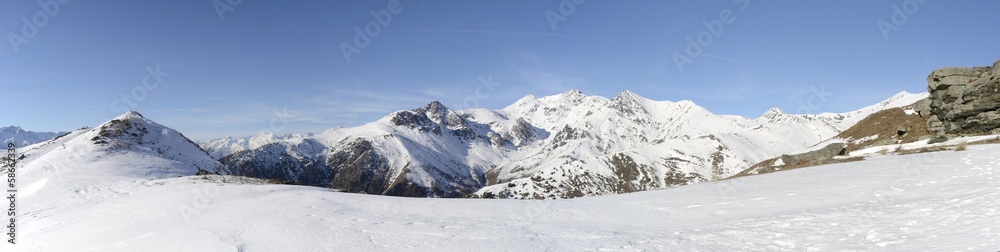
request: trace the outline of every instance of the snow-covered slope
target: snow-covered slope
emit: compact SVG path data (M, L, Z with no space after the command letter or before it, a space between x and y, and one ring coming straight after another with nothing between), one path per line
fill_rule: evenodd
M838 114L790 115L774 109L757 119L714 114L690 101L653 101L626 90L611 99L584 95L575 89L562 94L539 98L528 96L503 109L495 111L480 109L453 111L436 101L418 109L395 112L375 122L353 128L338 128L310 137L282 140L223 158L222 162L236 174L367 193L408 196L463 196L517 198L563 198L639 191L709 181L730 176L762 160L811 146L835 135L872 113L888 108L909 105L927 95L901 93L884 102L856 111Z
M421 197L432 196L455 197L462 196L485 185L485 173L490 167L490 161L503 159L497 152L504 146L494 146L485 137L489 127L468 120L435 101L425 107L412 110L395 112L377 121L356 128L335 128L312 137L287 140L266 145L260 148L235 153L220 160L235 174L294 182L300 184L328 187L354 192Z
M548 201L483 200L479 199L417 199L331 192L323 188L283 185L227 184L195 177L156 179L95 175L88 169L100 166L99 160L53 165L49 174L32 171L38 165L31 161L18 175L25 185L46 184L21 198L17 245L0 243L1 251L466 251L475 250L504 251L994 251L1000 248L1000 158L1000 145L976 146L964 152L942 152L897 156L872 156L866 161L806 168L791 171L631 194ZM65 176L66 172L75 172L78 176Z
M758 121L775 123L776 122L803 121L816 120L824 121L836 128L845 129L850 127L872 114L890 108L897 108L912 105L918 101L929 97L928 93L913 94L903 91L877 104L871 105L854 111L843 113L824 113L813 115L791 114L787 114L776 108L773 108L757 119Z
M61 135L66 134L66 132L36 132L23 130L21 127L15 126L10 126L8 127L0 127L0 139L4 143L15 143L15 146L22 147L49 140Z
M20 163L24 166L17 171L23 172L25 176L60 177L71 175L92 176L119 176L152 179L191 175L204 171L211 173L221 172L221 164L212 158L195 144L178 132L145 118L137 112L127 112L95 128L83 128L72 132L64 136L45 142L19 149L18 152L26 157ZM27 186L33 190L37 190L46 185L45 179L40 184Z
M476 195L491 197L534 198L556 198L639 191L709 181L730 176L762 160L807 147L829 138L846 129L869 114L888 108L912 104L927 95L902 92L881 103L856 111L838 114L802 115L786 114L775 108L756 119L714 114L688 101L673 102L648 100L626 90L610 100L593 96L585 96L577 91L571 92L539 99L528 97L502 110L509 115L526 115L529 121L550 132L559 132L542 149L531 151L494 171L502 182L480 190ZM558 136L571 136L568 142Z

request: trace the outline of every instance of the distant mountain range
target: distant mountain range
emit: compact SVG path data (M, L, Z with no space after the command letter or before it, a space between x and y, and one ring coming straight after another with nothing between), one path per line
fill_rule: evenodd
M306 137L311 137L313 134L296 134L276 135L270 132L266 132L255 135L246 137L228 137L206 141L197 141L198 144L204 149L214 158L219 159L240 151L255 149L259 148L267 144L290 139Z
M793 115L774 108L758 118L714 114L690 101L653 101L626 90L612 98L585 95L575 89L565 93L539 98L528 96L501 110L474 109L455 111L436 101L417 109L394 112L379 120L359 127L331 129L316 135L288 135L279 137L267 134L244 138L230 138L201 142L201 146L221 160L225 171L233 174L363 193L399 196L430 197L544 198L564 198L641 191L715 180L731 176L762 160L809 147L835 136L869 115L886 109L911 105L928 95L902 92L880 103L853 112Z
M902 92L880 103L853 112L798 115L771 109L758 118L714 114L690 101L653 101L626 90L611 98L585 95L575 89L564 93L540 98L529 95L500 110L474 109L453 111L437 101L420 108L394 112L374 122L351 128L333 128L319 134L259 135L240 138L226 138L195 143L174 130L156 123L135 112L129 112L95 128L80 129L53 140L22 148L27 157L59 162L100 159L128 167L160 166L151 174L229 174L265 179L277 182L332 188L347 192L414 197L470 197L531 199L564 198L634 192L717 180L732 176L764 160L811 147L835 136L877 111L911 105L929 95ZM33 133L14 128L11 139L31 143L54 137L60 133Z
M4 143L8 143L12 142L19 147L22 147L52 139L60 135L66 134L66 132L39 132L27 131L18 126L11 126L7 127L0 127L0 139L2 139Z

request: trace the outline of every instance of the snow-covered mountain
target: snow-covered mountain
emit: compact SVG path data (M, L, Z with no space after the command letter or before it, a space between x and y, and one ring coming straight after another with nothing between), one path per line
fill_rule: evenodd
M862 161L804 168L797 170L632 194L550 201L409 199L333 192L322 188L275 184L229 176L187 176L222 165L177 132L130 112L99 126L77 130L57 139L18 149L23 154L17 170L17 244L0 243L1 251L292 251L465 250L486 248L498 250L572 250L711 251L751 250L860 251L979 250L990 251L1000 245L1000 211L1000 145L968 145L966 150L898 155L876 154L887 148L913 149L997 140L996 136L959 137L936 145L925 141L896 146L879 146L853 152L850 157L864 157ZM374 184L348 178L378 178L400 175L406 179L386 182L404 195L426 181L408 179L407 173L451 171L427 164L443 164L448 156L405 167L405 173L392 173L391 163L459 150L465 143L465 158L507 160L484 172L489 179L494 170L522 161L518 155L539 148L558 154L562 146L593 146L603 128L571 126L573 132L554 131L548 127L571 120L574 112L551 123L531 123L531 116L514 117L506 110L449 111L437 102L422 108L397 112L361 128L333 129L315 136L279 141L226 158L278 155L278 159L257 159L302 165L296 176L316 178L318 165L300 161L322 156L333 168L331 183L375 191ZM767 129L789 126L836 125L868 112L854 112L808 120L761 124L762 119L714 116ZM640 101L649 112L670 106L695 107L673 102ZM611 157L613 167L640 166L642 160ZM902 94L879 106L891 107L923 96ZM633 139L637 147L655 154L639 137L606 135L600 139ZM537 99L543 112L560 95ZM672 113L695 123L705 114ZM703 132L680 123L673 132ZM455 182L451 188L440 187L433 193L446 193L463 185ZM388 167L384 172L353 169L362 167ZM594 174L605 168L595 165L584 167ZM619 112L596 108L592 115ZM669 119L650 118L654 126ZM685 147L698 148L696 141L687 141ZM609 103L617 99L584 98ZM485 142L499 155L490 156ZM736 136L756 136L740 130ZM608 116L609 124L622 119ZM499 119L489 125L485 118ZM542 154L522 154L533 158Z
M220 173L222 167L220 163L209 156L206 152L180 133L150 120L135 112L128 112L94 128L83 128L52 140L18 149L18 153L24 156L20 162L24 166L17 170L24 173L18 176L33 176L62 177L76 174L90 176L96 175L117 176L152 179L190 175L201 173ZM46 182L28 187L35 191Z
M200 176L151 180L102 176L57 177L17 175L23 186L18 199L17 244L0 243L0 251L437 251L925 251L996 251L1000 246L1000 160L1000 145L971 145L968 150L901 155L870 154L865 161L830 165L638 193L561 200L527 201L459 199L413 199L331 192L323 188L255 183L222 183L227 177L204 179ZM51 168L63 171L94 167L83 162ZM44 187L27 196L27 186L47 182Z
M210 154L214 158L219 159L237 152L252 149L256 149L271 143L298 138L311 137L313 134L296 134L276 135L270 132L265 132L246 137L228 137L217 139L201 141L195 141L199 146Z
M52 139L58 136L66 134L66 132L39 132L27 131L18 126L9 126L7 127L0 127L0 139L2 139L4 143L15 143L16 146L22 147Z
M889 108L907 106L928 95L900 93L881 103L852 112L811 115L792 115L773 109L756 119L727 115L716 115L690 101L653 101L626 90L610 99L597 96L586 96L575 89L565 93L539 98L528 96L501 110L477 109L454 111L435 101L422 108L395 112L379 120L359 127L332 129L314 136L279 140L251 150L240 151L221 159L226 168L236 174L363 193L408 196L454 197L459 196L517 198L563 198L640 191L710 181L730 176L762 160L808 147L834 136L871 114Z

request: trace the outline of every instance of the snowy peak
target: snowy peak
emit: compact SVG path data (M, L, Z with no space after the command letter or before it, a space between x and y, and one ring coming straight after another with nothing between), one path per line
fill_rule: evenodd
M882 109L892 107L896 107L908 105L915 103L921 99L927 98L929 95L929 93L912 94L906 91L902 91L881 102L875 106Z
M628 90L624 90L615 96L611 101L611 107L623 113L629 114L638 113L647 113L650 106L649 104L651 101L636 94Z
M618 100L635 100L642 97L629 90L624 90L619 93L612 99L613 101Z
M628 90L624 90L611 99L611 103L622 104L638 104L648 100Z
M431 102L427 105L421 108L416 109L415 111L425 112L429 115L441 115L446 114L450 111L448 108L438 101L434 101L432 102Z
M570 96L584 96L584 95L580 90L573 88L575 89L570 89L570 90L562 94L564 94Z
M582 104L587 97L580 91L576 89L572 89L568 91L560 94L544 97L539 100L551 106L572 107Z
M140 112L134 111L128 111L115 118L116 119L122 120L127 119L144 119L146 118L139 113Z
M184 175L194 175L201 172L218 173L222 166L193 142L178 132L146 118L132 110L94 128L80 130L60 139L56 139L28 151L32 155L38 155L40 159L85 163L90 162L113 163L113 167L126 168L122 170L100 168L94 171L102 170L108 174L123 175L156 178ZM112 167L112 165L101 165L101 167Z
M425 115L432 121L439 124L447 125L447 120L450 113L451 115L451 110L438 101L434 101L423 107L413 110L414 112Z
M780 109L775 107L770 109L763 114L759 117L761 120L770 121L784 116L787 115L785 112Z
M516 101L512 104L503 109L506 110L511 110L521 108L530 108L540 106L541 102L540 100L533 95L527 95Z
M98 136L91 139L94 144L105 145L112 149L127 148L133 145L142 145L147 135L151 134L151 129L155 133L167 134L172 132L167 131L165 127L147 119L137 112L133 111L129 111L95 128L97 131Z
M7 126L9 127L4 127L0 128L0 134L14 134L24 132L24 131L21 127L17 126Z
M8 127L0 127L0 139L4 143L13 143L18 147L22 147L45 141L67 133L65 132L37 132L27 131L18 126L10 126Z
M447 131L451 131L454 135L467 139L475 138L475 134L471 128L468 121L461 115L449 109L439 102L435 101L423 107L411 110L401 111L394 112L388 116L389 123L394 126L399 126L424 132L432 132L437 135L441 135Z

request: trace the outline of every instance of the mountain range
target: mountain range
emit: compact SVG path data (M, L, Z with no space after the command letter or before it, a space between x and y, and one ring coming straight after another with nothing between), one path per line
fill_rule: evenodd
M643 191L722 179L734 175L760 161L813 146L844 131L869 115L886 109L908 106L929 95L902 92L874 105L846 113L788 114L773 108L757 118L714 114L690 101L653 101L626 90L611 98L584 95L576 89L560 94L543 97L527 96L500 110L474 109L453 111L437 101L419 108L394 112L374 122L351 128L334 128L318 134L277 136L266 134L240 139L230 138L201 142L201 146L220 159L226 173L297 184L332 188L348 192L415 197L470 197L530 199L565 198Z
M396 111L374 122L352 128L333 128L318 134L262 134L239 138L232 137L194 143L178 132L152 121L136 112L129 112L95 128L84 128L25 148L27 156L46 156L45 160L64 162L88 158L129 157L112 159L134 166L144 163L170 164L165 170L174 175L202 173L237 175L286 183L331 188L347 192L410 197L464 197L538 199L569 198L651 190L729 178L760 162L785 154L810 148L841 133L870 115L887 109L909 106L929 95L902 92L874 105L846 113L789 114L775 108L756 118L714 114L690 101L653 101L626 90L611 98L584 95L576 89L564 93L543 97L527 96L502 109L453 110L436 101L416 109ZM46 135L15 129L17 139L36 141ZM147 162L137 157L152 157L156 162Z
M66 134L66 132L39 132L27 131L17 126L9 126L7 127L0 127L0 139L2 139L4 143L13 143L17 146L26 146L48 140L60 135Z
M331 129L318 134L260 135L195 143L181 133L132 111L92 128L86 127L20 148L0 159L17 158L16 169L0 169L15 190L8 191L11 242L0 244L0 250L57 251L195 251L468 250L473 247L512 250L712 250L888 250L913 251L933 247L942 250L986 250L1000 245L1000 234L990 231L1000 224L999 144L1000 132L996 123L1000 62L989 68L937 70L928 77L930 94L900 93L874 105L846 113L790 114L774 108L756 118L714 114L690 101L654 101L625 90L614 97L587 96L576 90L545 97L528 96L503 109L451 110L438 101L416 109L396 111L363 126ZM448 197L539 199L569 198L637 192L569 200L477 200L433 199ZM422 197L427 199L373 196L365 194Z

